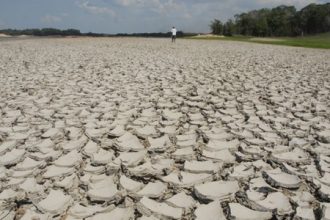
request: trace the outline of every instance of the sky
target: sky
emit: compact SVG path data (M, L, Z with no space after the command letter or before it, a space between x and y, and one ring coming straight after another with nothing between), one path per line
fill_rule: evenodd
M173 25L179 30L186 32L195 32L206 33L210 31L209 28L210 21L216 18L225 21L237 14L255 9L276 7L282 4L288 5L292 5L299 9L311 3L316 3L320 4L330 2L330 0L0 0L0 29L11 28L19 29L32 28L41 28L50 27L62 29L66 29L71 28L78 29L82 32L109 33L107 34L124 33L159 32L168 32Z

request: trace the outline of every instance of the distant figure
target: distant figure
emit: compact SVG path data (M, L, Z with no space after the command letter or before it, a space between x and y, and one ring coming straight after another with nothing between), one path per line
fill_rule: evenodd
M176 38L176 35L177 31L175 27L173 27L171 31L172 35L172 43L175 42Z

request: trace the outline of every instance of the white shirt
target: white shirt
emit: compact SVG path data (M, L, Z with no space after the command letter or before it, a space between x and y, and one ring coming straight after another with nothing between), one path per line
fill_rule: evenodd
M177 30L174 28L173 27L171 31L173 36L176 36Z

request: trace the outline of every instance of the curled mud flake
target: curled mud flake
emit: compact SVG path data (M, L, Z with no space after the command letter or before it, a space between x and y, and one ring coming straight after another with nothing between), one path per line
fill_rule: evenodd
M119 137L125 134L126 132L125 127L122 125L118 125L108 133L109 136L114 137Z
M318 138L319 138L321 142L326 143L330 143L330 130L325 130L318 133Z
M61 187L65 189L69 189L73 187L78 185L78 180L76 175L75 174L71 174L73 175L65 177L63 179L57 182L56 181L54 185L58 187Z
M140 137L146 139L144 138L151 137L155 137L159 136L154 126L150 126L149 124L149 126L145 126L141 128L136 129L135 134L136 132L136 135Z
M26 153L24 149L14 149L1 156L0 157L0 164L6 166L14 165L21 161L23 158L25 153Z
M24 197L23 192L21 191L14 190L10 188L8 189L4 189L0 194L0 200L13 201L20 198Z
M212 178L213 178L211 174L203 173L192 173L181 171L183 172L175 173L177 172L173 172L166 176L162 177L162 180L165 182L173 184L176 186L181 187L191 187L197 184L198 184L212 180Z
M75 171L75 169L71 167L60 167L53 165L46 167L46 171L43 175L44 178L53 178L59 176L68 176L74 173Z
M248 208L238 203L229 203L230 213L231 218L235 219L246 220L260 219L261 220L267 220L272 218L272 212L267 212L256 211Z
M129 192L136 193L136 192L141 190L145 185L143 183L133 180L129 178L124 175L123 174L120 178L120 186Z
M65 152L69 152L73 150L77 150L80 151L80 149L84 147L84 146L87 142L87 137L83 135L79 138L74 140L68 141L60 144L60 146L63 150Z
M121 197L122 193L117 189L117 185L114 182L114 178L112 177L103 177L99 180L94 180L94 182L91 178L88 188L87 194L92 201L113 201L117 199L119 197Z
M39 161L29 158L31 157L26 157L23 161L17 164L14 169L20 171L28 170L32 170L32 169L41 167L45 165L45 162L43 161Z
M63 134L61 130L57 128L51 128L48 130L44 133L43 133L41 137L44 138L49 138L53 140L55 139L59 139L63 137Z
M128 208L119 208L119 207L109 212L105 212L96 214L93 216L85 219L88 220L103 220L112 219L125 220L129 220L134 218L134 209L130 207Z
M203 150L202 155L202 157L208 160L211 160L216 162L231 163L235 163L236 158L231 154L229 150L222 150L214 152L212 151Z
M149 147L148 146L148 151L153 152L163 152L167 150L168 148L172 146L172 144L170 140L168 135L164 135L164 136L157 138L148 137Z
M82 158L80 153L76 150L74 150L65 155L63 155L52 163L55 165L61 167L72 167L77 165L81 162Z
M231 199L235 197L235 193L239 191L239 186L237 181L216 181L214 182L209 182L194 186L194 192L197 197L202 200L221 200L219 201Z
M65 195L63 191L59 190L55 190L51 189L49 193L45 199L36 204L39 209L45 213L49 213L53 215L62 214L63 214L66 209L71 205L72 201L72 200L71 196L67 195Z
M161 203L143 196L143 198L138 202L137 206L137 210L144 215L149 216L154 215L155 217L162 218L177 219L181 219L181 218L183 214L183 210L180 208L175 208L170 206L165 203Z
M115 209L114 205L104 207L100 205L89 205L85 206L81 204L77 203L76 203L70 207L67 213L68 213L68 215L74 219L75 218L85 218L93 216L97 213L109 212Z
M296 213L295 218L299 219L314 220L316 219L315 216L314 212L312 208L301 207L297 207L296 209Z
M105 165L112 161L114 157L114 153L110 151L105 150L101 148L101 149L98 150L98 152L93 152L95 153L91 154L91 162L96 165Z
M239 180L247 179L251 178L255 176L255 168L252 164L248 163L241 163L241 164L234 167L231 173L230 173L228 178L230 179L234 179Z
M155 181L157 182L149 182L146 186L143 185L141 186L145 186L135 194L135 196L140 197L147 196L145 197L153 198L157 198L162 197L165 193L167 189L167 185L159 181Z
M292 207L287 196L280 192L276 192L268 194L266 198L260 200L254 201L254 206L256 210L263 211L275 211L276 209L276 213L279 215L282 215L291 214L293 211Z
M296 189L294 188L299 188L301 181L297 176L286 173L277 168L277 169L265 171L264 172L265 175L270 184L274 186L278 186L291 189L291 188Z
M202 204L198 205L194 213L194 215L196 220L208 220L211 215L214 220L225 220L226 218L223 211L219 201L213 201L213 202L206 204Z
M126 133L117 139L114 143L115 146L118 150L123 151L137 151L144 150L145 148L136 136L128 132L126 132Z
M0 155L2 155L11 150L17 146L17 141L9 141L1 143L0 148Z
M146 155L146 151L141 151L137 152L124 152L120 153L120 154L114 161L115 163L119 163L125 166L130 167L135 167L139 164L144 161Z
M280 153L276 153L272 154L272 156L276 161L280 162L297 163L303 163L308 164L310 161L309 155L304 151L299 148L294 148L292 151L288 152Z
M228 141L210 140L206 146L205 145L205 150L212 151L216 151L227 150L232 151L232 152L237 150L239 146L240 142L239 141L235 139L235 140Z
M222 163L215 163L211 161L199 161L193 160L191 161L185 161L184 166L184 170L188 172L195 173L212 173L210 174L216 173L221 169L222 165Z
M181 192L177 194L166 200L166 204L167 203L172 206L175 207L186 209L190 209L194 207L196 205L196 201L192 198L194 197L188 196L185 192Z
M94 153L97 153L99 151L100 147L98 144L93 141L90 140L84 147L83 149L83 153L88 156L90 156Z

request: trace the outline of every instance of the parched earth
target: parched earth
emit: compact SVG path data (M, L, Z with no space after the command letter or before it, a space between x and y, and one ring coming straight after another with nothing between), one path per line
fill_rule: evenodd
M169 39L107 38L62 38L56 39L31 39L0 42L0 219L63 219L113 219L117 220L192 219L202 220L239 219L330 219L330 51L234 42L194 40L179 40L173 45Z

